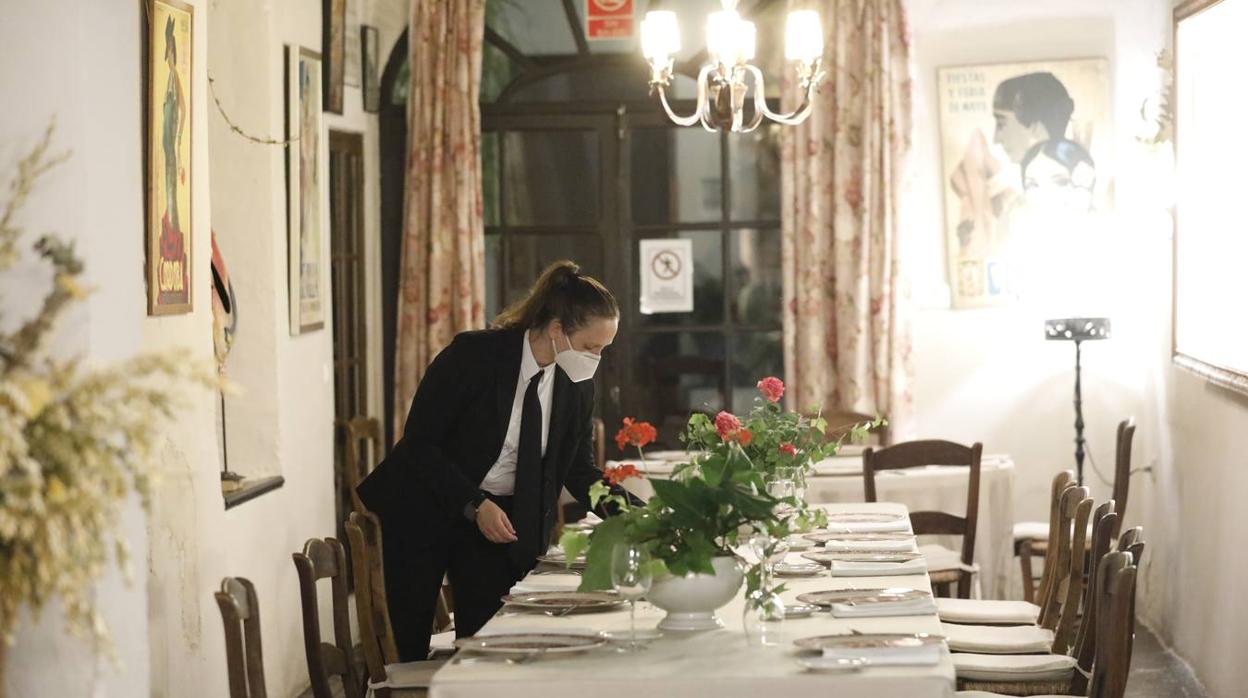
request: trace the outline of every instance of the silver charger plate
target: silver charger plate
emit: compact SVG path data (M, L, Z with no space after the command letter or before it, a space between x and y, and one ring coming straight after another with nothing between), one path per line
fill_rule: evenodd
M611 610L623 605L626 601L614 592L547 591L537 591L504 595L501 599L505 605L524 609L548 611L559 613L579 613Z
M914 538L914 534L903 532L850 533L824 530L808 533L802 536L812 542L822 544L830 541L873 542L907 540Z
M906 515L901 513L879 512L833 512L827 514L828 523L848 524L889 523L904 519Z
M803 593L796 596L799 601L824 607L828 607L837 603L857 604L910 601L921 598L930 598L930 593L908 588L878 588L856 589L852 588L816 591Z
M916 647L944 643L946 639L942 636L925 633L882 633L878 634L839 634L805 637L794 640L794 645L803 650L821 652L825 649L835 648L846 649L872 649Z
M468 637L455 640L454 645L457 649L484 654L516 655L553 654L565 654L583 652L606 644L606 638L596 634L517 632Z
M786 603L784 616L785 620L789 620L807 618L820 610L819 606L808 603Z
M537 562L564 567L574 570L584 570L587 565L587 560L581 556L568 563L566 557L562 555L556 555L544 554L537 557Z
M826 570L826 566L813 562L782 562L774 565L773 569L776 574L780 576L791 577L806 577L818 575Z

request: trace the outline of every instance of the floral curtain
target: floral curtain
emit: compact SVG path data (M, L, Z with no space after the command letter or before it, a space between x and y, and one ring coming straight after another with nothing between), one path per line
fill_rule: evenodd
M408 146L404 224L396 338L395 433L401 436L408 407L428 363L458 332L484 326L484 240L482 182L480 166L480 122L479 101L485 0L413 0L409 32L410 84L408 103Z
M825 28L824 76L810 118L798 127L784 129L782 144L782 207L785 322L784 353L791 403L798 408L821 403L827 410L878 414L890 419L892 437L904 434L911 409L911 337L904 315L908 294L899 265L899 215L907 157L912 143L910 41L902 0L821 0L818 4ZM784 99L791 109L800 96L795 85L786 85Z

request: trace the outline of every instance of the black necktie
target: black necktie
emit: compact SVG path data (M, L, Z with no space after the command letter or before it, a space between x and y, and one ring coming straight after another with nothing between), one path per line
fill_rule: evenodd
M530 380L524 395L518 444L514 486L513 510L511 520L518 539L510 548L510 556L521 570L527 570L537 555L544 551L541 535L542 525L541 498L541 484L543 471L542 454L542 429L543 421L538 391L544 372L540 370Z

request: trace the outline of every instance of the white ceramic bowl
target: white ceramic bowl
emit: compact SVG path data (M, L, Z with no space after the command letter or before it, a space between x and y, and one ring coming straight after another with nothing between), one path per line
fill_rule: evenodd
M654 580L646 599L668 613L658 626L662 630L707 630L722 627L723 623L714 612L735 598L745 576L737 558L725 556L715 558L712 562L716 575L698 573L681 577L667 576Z

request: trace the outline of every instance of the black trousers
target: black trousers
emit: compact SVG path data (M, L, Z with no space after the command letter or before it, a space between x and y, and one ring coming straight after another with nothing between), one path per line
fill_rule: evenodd
M456 637L474 635L502 606L501 598L528 571L518 569L508 555L508 544L497 544L487 540L473 521L462 519L436 531L414 529L410 522L389 521L382 519L385 584L390 618L401 662L427 659L438 594L445 574L449 579L453 594ZM511 497L490 497L511 516Z

